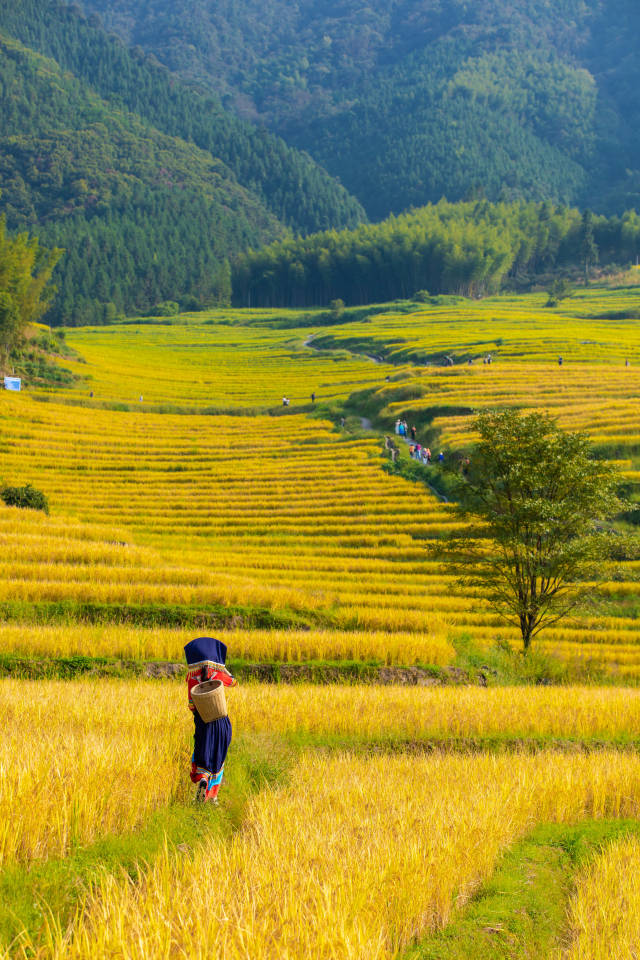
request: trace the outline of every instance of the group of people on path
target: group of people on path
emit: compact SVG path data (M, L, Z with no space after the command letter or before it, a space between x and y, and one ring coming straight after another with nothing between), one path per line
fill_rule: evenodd
M412 440L409 444L409 449L410 457L427 466L432 463L432 454L429 447L416 442L416 437L417 431L415 426L408 427L406 419L397 418L395 425L395 434L407 440ZM385 438L385 446L392 451L392 458L395 463L396 457L393 456L394 446L390 438ZM444 464L445 458L444 453L440 451L437 457L437 461L440 465Z
M395 423L395 433L400 436L404 438L409 438L409 430L406 419L402 420L398 418ZM411 438L415 440L416 432L416 428L411 426Z
M416 460L426 466L430 465L432 461L432 455L429 447L424 447L417 443L418 444L410 444L409 449L410 457ZM438 455L438 464L444 464L444 453L441 451Z

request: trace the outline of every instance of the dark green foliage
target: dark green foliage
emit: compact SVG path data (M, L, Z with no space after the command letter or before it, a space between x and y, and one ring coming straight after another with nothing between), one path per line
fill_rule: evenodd
M491 199L549 199L617 212L640 203L640 65L636 41L640 33L640 8L635 0L511 0L393 0L318 5L310 0L222 0L83 0L84 9L98 12L107 26L129 43L154 54L171 69L218 92L241 115L254 116L317 159L361 200L373 220L445 197L455 200L483 195Z
M179 311L179 304L175 301L165 301L155 305L149 312L149 316L166 317L173 317L178 315Z
M0 362L6 362L8 358L19 346L29 323L36 320L46 311L54 289L49 282L54 268L61 254L59 250L45 250L39 244L37 239L24 232L13 238L8 235L4 216L0 216Z
M342 299L338 298L331 301L330 305L331 316L332 320L338 320L342 318L344 314L345 310L345 305Z
M583 265L585 286L589 284L591 268L598 262L598 248L595 241L594 232L593 213L589 210L585 210L582 217L580 241L580 253Z
M373 225L363 225L351 231L330 231L301 238L287 238L268 247L238 256L233 271L234 301L240 305L297 307L327 304L338 296L348 303L377 303L408 297L437 304L439 296L446 293L479 296L499 290L505 280L516 280L567 266L581 267L584 262L584 221L578 210L541 203L492 204L484 200L453 204L443 201ZM603 263L631 261L640 245L640 219L633 211L620 217L589 216L590 231Z
M285 223L298 231L356 224L365 216L356 201L309 158L301 155L277 138L224 113L215 97L182 85L157 64L138 57L64 3L13 0L0 6L0 105L3 121L0 149L1 204L10 230L35 228L42 241L67 251L54 276L59 292L49 316L50 322L70 324L111 322L118 314L149 311L155 304L172 299L191 309L230 302L229 255L283 235Z
M0 29L48 57L92 87L105 100L135 114L165 134L192 143L224 164L241 184L259 198L276 218L297 230L306 231L328 227L354 225L363 218L362 208L341 186L307 156L290 148L280 138L224 112L217 96L180 82L153 57L145 57L139 47L130 52L114 36L106 33L95 19L86 21L76 4L68 4L62 0L6 0L0 7ZM184 12L165 3L165 11L175 12L179 21ZM163 36L168 37L167 29L158 21Z
M552 282L549 288L547 306L551 307L556 306L562 300L571 296L573 292L573 287L567 278L557 277Z
M43 511L48 515L49 509L48 498L44 493L35 488L28 482L25 486L17 487L5 486L0 492L0 496L6 505Z

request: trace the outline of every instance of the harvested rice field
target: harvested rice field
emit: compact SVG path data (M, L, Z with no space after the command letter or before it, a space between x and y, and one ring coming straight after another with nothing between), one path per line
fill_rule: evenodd
M441 537L462 527L435 465L418 477L402 446L399 470L391 470L383 439L403 417L426 443L452 457L472 442L472 411L504 405L550 412L567 428L585 430L599 456L616 462L632 508L615 522L633 536L640 493L640 327L623 316L639 307L640 288L593 288L546 309L543 294L386 307L333 326L314 312L220 310L156 324L147 320L65 332L76 358L58 360L78 377L72 385L0 396L0 479L11 486L31 483L49 497L50 513L0 505L0 958L111 958L221 957L231 960L521 960L627 960L637 949L640 818L640 560L630 556L603 568L589 588L595 602L543 632L526 662L519 656L517 631L500 621L477 588L462 587L433 549ZM183 646L204 633L228 645L228 665L241 684L226 691L234 732L218 804L194 804L190 775L193 723L187 704Z

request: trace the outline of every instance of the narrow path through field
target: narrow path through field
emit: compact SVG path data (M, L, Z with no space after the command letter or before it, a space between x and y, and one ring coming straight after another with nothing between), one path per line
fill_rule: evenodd
M445 495L441 493L434 487L424 478L424 483L433 494L444 503L448 503L449 501ZM397 435L397 439L403 441L406 445L410 445L413 441L409 438ZM430 467L423 464L423 468L425 471L430 469Z
M123 835L109 835L89 845L74 845L68 856L24 863L11 863L0 870L0 957L14 956L12 943L16 949L16 956L24 956L18 944L26 943L28 956L32 947L40 948L51 916L63 929L71 922L92 881L105 871L120 877L124 870L135 884L139 882L155 859L167 846L181 853L187 853L198 843L206 839L212 846L241 828L247 800L266 785L274 787L284 778L297 752L285 743L265 743L264 739L239 736L235 743L231 762L226 769L226 784L220 805L195 805L191 799L178 799L170 805L153 811L140 827Z
M640 821L588 821L572 826L552 824L538 826L530 835L507 852L491 880L473 896L466 910L442 931L404 952L401 960L503 960L526 960L549 957L567 941L568 900L577 875L595 855L601 852L603 846L629 834L640 835Z

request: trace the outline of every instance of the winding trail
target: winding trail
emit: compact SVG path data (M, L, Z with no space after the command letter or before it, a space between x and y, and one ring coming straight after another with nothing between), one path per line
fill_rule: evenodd
M435 488L425 479L425 484L434 495L444 503L449 503L448 498L442 494ZM396 434L398 440L404 441L408 445L414 442L409 439L409 438L397 435ZM430 469L425 465L423 465L423 469Z
M448 498L442 494L425 479L425 484L432 493L435 496L442 502L449 503ZM365 416L360 416L362 430L373 430L373 425L371 419ZM309 334L302 346L320 351L323 348L314 347L312 342L316 334ZM358 354L349 350L355 356L361 357L363 356L375 363L379 363L383 362L383 358L378 357L366 354ZM402 440L407 444L411 442L408 437L397 437Z

